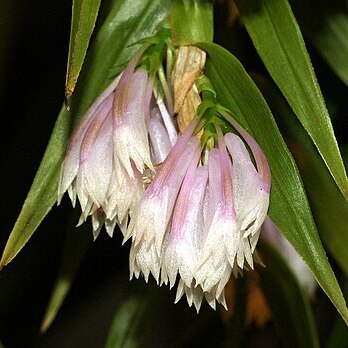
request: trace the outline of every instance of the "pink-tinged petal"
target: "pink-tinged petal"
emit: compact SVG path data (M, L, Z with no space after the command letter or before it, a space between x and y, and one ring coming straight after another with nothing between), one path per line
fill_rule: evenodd
M127 171L130 177L134 176L132 168L131 160L133 161L137 169L142 173L144 170L145 165L153 170L150 154L150 151L145 120L148 118L149 108L151 97L148 92L153 87L153 78L149 79L146 71L142 69L133 72L128 69L124 73L115 92L113 103L113 112L114 142L115 152L120 161Z
M92 122L84 138L81 148L81 157L80 170L84 175L85 177L89 195L95 204L99 207L106 203L107 195L109 188L112 173L114 169L113 162L112 122L111 118L109 117L102 122L102 124Z
M262 238L266 239L277 248L284 258L288 263L289 267L291 268L303 289L309 296L313 296L315 291L317 287L317 284L311 272L308 267L305 263L300 257L292 246L271 219L267 216L262 227Z
M127 233L124 240L132 237L132 253L130 257L130 262L131 274L139 275L142 272L146 279L151 272L158 282L160 271L160 262L163 239L173 212L173 208L179 191L189 165L199 145L199 140L191 135L196 124L193 123L181 137L164 162L157 172L155 177L132 214Z
M260 228L266 216L269 204L269 192L265 186L265 182L254 166L247 150L242 140L235 134L230 133L225 135L225 140L233 161L233 167L232 171L234 180L234 186L235 198L234 203L236 208L238 225L243 234L244 237L255 234Z
M209 181L208 185L209 189L209 199L207 207L207 216L206 218L207 224L210 224L212 220L221 198L222 193L221 192L221 177L220 164L219 149L213 149L209 152L208 163Z
M158 99L157 97L157 104L162 117L162 119L167 131L171 145L174 146L177 141L178 137L178 133L174 123L174 121L172 117L169 113L164 103L163 99L159 97Z
M203 206L206 190L208 175L206 167L196 168L198 160L200 156L200 150L198 150L196 156L193 160L184 180L176 203L172 220L171 229L164 244L165 248L162 252L162 282L167 283L168 278L170 283L171 288L174 284L178 273L187 286L191 284L193 279L197 261L197 256L202 248L202 232L204 224L203 217Z
M226 150L225 144L223 140L222 134L218 132L219 142L219 150L212 150L209 156L209 160L208 164L209 170L209 186L210 204L207 227L208 230L201 257L201 263L204 263L207 259L211 259L212 263L216 267L228 259L232 267L233 265L235 256L237 252L240 237L237 229L233 195L233 185L231 171L231 163Z
M94 241L96 240L98 236L105 221L105 215L102 211L98 210L92 214L92 219L93 237Z
M269 166L267 159L259 145L255 140L244 128L239 125L239 123L230 116L228 117L226 116L228 120L243 138L246 142L251 150L257 166L258 172L259 172L264 183L264 187L266 191L270 191L271 181L271 174Z
M67 152L68 152L75 147L75 143L82 137L84 132L90 123L96 115L100 113L104 113L108 114L111 109L112 101L113 98L112 93L116 88L121 78L122 74L119 74L111 83L94 102L87 111L82 117L78 125L74 130L71 136L70 141Z
M152 152L152 160L154 164L159 164L163 162L166 158L172 147L167 131L161 120L158 109L154 108L151 113L152 114L148 125L148 130L151 144Z
M211 308L216 309L216 301L220 303L226 310L227 308L224 292L223 290L218 297L215 288L210 291L204 291L200 285L196 285L193 280L192 285L187 286L181 278L178 283L177 291L176 296L175 303L179 302L180 299L185 293L188 304L191 307L193 303L198 313L200 309L204 297L207 302Z
M72 184L76 176L79 169L81 145L87 131L96 118L104 120L111 108L112 99L112 95L106 95L105 91L98 99L91 107L87 113L83 117L80 123L76 128L70 140L65 159L62 165L61 174L58 191L58 203L59 203L64 193ZM113 88L116 83L109 85ZM114 82L118 82L118 78L117 80Z
M109 220L113 220L116 216L120 225L126 220L129 213L131 214L137 203L139 202L144 190L141 174L134 168L134 179L130 178L128 174L124 168L120 166L121 173L119 173L120 178L116 179L115 173L113 173L109 190L108 198L108 202L104 208L106 215Z
M206 228L207 228L206 237L195 275L196 283L201 286L204 291L214 293L217 300L221 303L225 304L223 292L226 285L236 264L242 267L244 266L244 253L238 257L239 250L243 244L242 235L238 227L237 222L236 211L234 205L234 183L235 179L232 175L232 166L231 161L227 153L225 142L220 130L217 130L218 136L219 149L210 151L208 164L209 168L209 198L210 202Z
M180 279L178 284L175 302L176 303L178 302L185 293L189 307L191 307L193 303L195 307L198 314L204 297L204 293L201 287L195 287L194 284L187 286L184 281ZM215 309L215 298L213 304L213 309Z
M177 153L175 148L171 151L166 160L158 170L154 179L146 191L141 200L132 217L127 234L126 240L132 235L136 245L143 240L146 245L150 245L151 243L155 243L158 254L160 253L164 234L167 228L180 187L183 180L192 157L199 145L197 138L192 138L187 142L186 147L182 153Z
M146 246L144 242L137 245L133 242L131 247L129 259L130 273L130 280L134 276L139 279L140 274L143 274L146 282L148 282L149 277L150 273L152 274L158 284L159 280L160 272L160 258L157 252L155 245L153 244Z
M234 184L232 179L231 166L231 162L228 156L225 143L224 138L220 129L218 127L217 132L218 136L219 152L220 157L221 179L221 202L220 200L221 207L225 216L235 221L236 215L234 204L234 189L233 191Z

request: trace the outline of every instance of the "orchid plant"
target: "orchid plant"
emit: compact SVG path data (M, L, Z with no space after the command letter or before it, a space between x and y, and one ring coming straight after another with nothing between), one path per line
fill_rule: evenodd
M342 43L329 25L323 34L313 31L314 21L310 12L297 1L279 0L231 1L218 5L209 0L143 1L118 0L106 5L97 0L73 0L73 4L65 99L40 166L21 212L4 248L0 268L9 264L28 241L52 207L64 201L66 192L80 216L76 226L88 226L95 242L102 238L104 228L110 237L119 241L118 247L129 254L130 287L118 305L107 341L107 347L122 347L136 341L135 346L144 346L141 336L141 322L172 305L156 302L154 296L172 296L168 290L176 286L176 296L170 300L176 303L185 295L189 306L195 306L196 313L183 306L172 310L188 312L200 321L220 323L226 335L214 338L212 345L249 346L244 334L253 325L263 328L272 322L279 344L300 347L317 347L321 344L312 310L315 294L321 288L337 311L337 325L332 327L330 342L347 328L348 310L337 276L347 277L348 207L348 179L334 130L302 34L302 29L335 73L347 84L348 66L334 57ZM42 334L49 328L68 294L78 267L85 256L90 239L70 239L41 327ZM214 6L228 11L231 24L228 30L246 30L267 71L255 73L244 68L243 54L225 42L242 45L242 36L213 42L214 27L218 33L223 24L213 18ZM330 23L336 18L327 16L324 3L317 12ZM182 345L196 340L194 331L191 337L182 338ZM328 37L338 45L332 47L325 41ZM332 212L338 216L336 220L329 219ZM342 21L334 24L343 30ZM11 265L1 272L11 272ZM67 235L76 233L70 228Z

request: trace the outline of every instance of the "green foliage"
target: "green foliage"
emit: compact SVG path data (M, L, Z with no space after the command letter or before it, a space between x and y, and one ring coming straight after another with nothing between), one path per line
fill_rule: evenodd
M169 19L172 30L173 40L175 45L190 45L197 42L211 42L213 39L213 19L212 2L209 0L173 0L173 7Z
M309 0L305 1L297 0L291 0L290 2L304 34L316 48L337 75L338 75L348 87L348 9L347 2L340 0L325 1L323 0Z
M322 94L312 67L311 62L304 43L302 35L287 0L267 0L241 1L237 0L237 4L249 34L253 41L254 45L270 74L286 98L289 104L312 139L336 182L343 194L348 200L348 182L343 163Z
M91 228L87 224L83 224L80 228L76 228L77 212L76 209L70 218L70 222L66 231L66 240L59 272L41 325L40 332L43 333L47 330L55 318L65 299L70 289L77 271L92 241Z
M99 9L101 0L74 0L73 2L70 40L67 71L66 78L66 90L65 92L67 100L74 91L77 80L80 73L89 44L90 38L93 32Z

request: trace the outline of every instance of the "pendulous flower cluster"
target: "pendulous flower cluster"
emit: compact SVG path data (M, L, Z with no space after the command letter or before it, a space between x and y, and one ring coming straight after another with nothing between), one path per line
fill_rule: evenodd
M226 307L224 288L231 275L236 275L245 268L253 268L255 251L261 227L266 217L269 203L270 181L270 172L266 158L256 141L228 114L223 118L230 126L224 133L211 115L203 122L205 115L191 117L192 121L180 135L177 129L177 121L173 114L168 86L161 78L160 82L141 65L140 54L131 60L127 68L122 73L91 106L73 133L62 168L58 198L58 202L67 190L74 206L78 199L82 210L80 224L91 215L94 238L96 239L104 223L110 237L118 224L124 235L124 242L131 238L130 265L131 278L143 275L147 282L151 273L159 284L169 284L170 288L178 283L176 301L186 294L189 305L194 304L198 312L204 297L214 309L216 301ZM205 128L209 128L209 136L204 138ZM167 93L161 93L160 84Z
M58 192L58 203L67 190L74 207L78 198L82 211L79 224L83 223L91 215L92 221L94 238L96 239L104 223L109 236L111 236L117 223L120 227L124 232L127 226L129 213L134 209L144 191L144 181L147 177L149 171L154 172L154 165L163 161L177 138L177 132L172 118L163 106L163 101L158 101L159 106L153 104L153 90L154 78L150 76L144 68L135 69L139 58L135 57L121 75L117 77L93 104L83 117L72 135L62 168Z

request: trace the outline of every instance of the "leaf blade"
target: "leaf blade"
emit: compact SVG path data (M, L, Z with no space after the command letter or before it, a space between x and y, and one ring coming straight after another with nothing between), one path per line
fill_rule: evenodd
M79 267L92 241L92 235L90 234L90 230L85 224L76 229L77 211L74 211L72 215L66 231L66 237L62 259L59 272L55 282L54 287L41 324L40 331L41 334L45 333L56 317L71 287Z
M265 0L247 1L237 0L237 4L248 32L257 50L267 69L287 100L296 115L312 139L337 184L344 196L348 201L348 180L327 109L304 43L302 35L287 0Z
M50 140L30 190L28 194L18 218L7 242L0 261L0 270L10 262L27 242L32 235L31 231L35 231L44 218L49 212L57 200L57 193L60 168L62 163L70 132L71 122L71 116L63 106L60 112ZM36 202L40 202L39 208L36 208Z
M172 31L173 40L175 45L191 45L197 42L213 42L213 3L209 0L177 0L173 2L173 7L170 14L170 20ZM190 31L186 29L190 27Z
M73 0L70 38L66 78L65 93L66 99L69 99L73 92L82 67L89 44L91 36L93 32L98 14L101 0Z
M328 2L321 0L314 1L310 0L305 2L296 0L291 0L291 5L305 34L337 75L348 87L348 43L347 39L348 35L348 8L346 3L336 0Z

